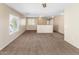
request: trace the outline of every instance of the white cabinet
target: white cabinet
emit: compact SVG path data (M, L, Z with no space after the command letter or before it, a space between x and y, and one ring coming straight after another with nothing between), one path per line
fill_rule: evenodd
M37 33L53 33L53 25L37 25Z

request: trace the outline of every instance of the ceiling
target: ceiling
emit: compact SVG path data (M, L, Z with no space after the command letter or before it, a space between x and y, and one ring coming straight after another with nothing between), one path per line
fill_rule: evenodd
M43 8L42 3L7 3L8 6L16 10L26 16L31 17L44 16L54 16L58 15L63 14L64 10L64 8L69 4L65 3L46 3L47 7L45 8Z

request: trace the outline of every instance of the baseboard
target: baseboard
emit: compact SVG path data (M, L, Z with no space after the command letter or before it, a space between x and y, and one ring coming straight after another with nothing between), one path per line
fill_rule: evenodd
M66 40L63 40L66 42L76 48L79 49L79 47L75 45L74 45L70 42Z
M0 48L0 51L5 48L14 41L26 31L26 30L22 32L18 35L16 36L18 37L13 38L15 39L9 40L9 42L3 45L4 46Z
M63 33L57 32L58 33L62 35L65 35Z
M56 32L62 35L63 35L65 34L55 31L52 32Z

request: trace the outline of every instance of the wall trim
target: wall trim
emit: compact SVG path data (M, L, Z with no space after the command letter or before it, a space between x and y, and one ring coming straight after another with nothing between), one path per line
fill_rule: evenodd
M6 44L2 47L1 46L0 51L5 48L14 41L26 31L25 29L23 32L22 32L18 35L16 35L18 36L14 38L16 39L13 39Z

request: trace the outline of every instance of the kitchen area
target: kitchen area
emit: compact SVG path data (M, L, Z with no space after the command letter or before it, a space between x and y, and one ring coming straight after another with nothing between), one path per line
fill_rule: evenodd
M37 33L53 33L53 18L51 17L28 17L26 23L27 21L27 25L26 30L36 30Z

